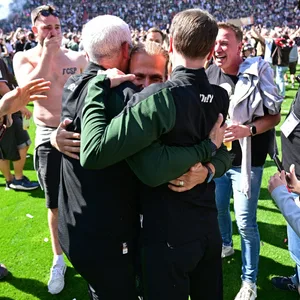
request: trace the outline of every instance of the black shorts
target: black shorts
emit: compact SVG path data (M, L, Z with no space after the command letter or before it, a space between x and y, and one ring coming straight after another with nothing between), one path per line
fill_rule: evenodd
M16 161L20 159L19 150L28 146L31 144L31 141L27 131L23 129L23 121L22 116L19 112L12 115L13 123L11 127L7 128L1 141L0 142L0 159L10 160L12 161Z
M289 68L290 74L294 75L296 72L297 61L293 62L290 62L289 64Z
M58 208L58 195L60 180L60 173L61 161L62 153L57 150L53 147L52 147L50 141L46 143L39 146L35 150L35 170L37 171L39 182L41 187L45 193L46 203L46 207L50 209Z

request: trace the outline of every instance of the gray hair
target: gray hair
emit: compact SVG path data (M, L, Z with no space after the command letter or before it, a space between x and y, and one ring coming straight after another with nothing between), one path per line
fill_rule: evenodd
M131 33L128 25L123 20L118 17L110 15L104 15L95 17L91 20L84 26L82 34L82 40L84 48L92 62L98 63L101 58L106 57L110 58L114 56L124 42L126 42L131 46Z

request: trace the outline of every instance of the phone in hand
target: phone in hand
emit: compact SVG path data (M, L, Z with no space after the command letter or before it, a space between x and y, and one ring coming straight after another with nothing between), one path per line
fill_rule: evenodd
M275 163L279 172L284 171L284 169L282 163L276 154L273 155L273 160ZM286 174L285 179L286 177L286 182L289 183L290 181L290 179ZM291 191L290 189L287 184L287 188L290 193Z
M276 154L274 154L273 157L273 161L274 161L276 166L277 166L278 171L280 172L284 170L282 163Z

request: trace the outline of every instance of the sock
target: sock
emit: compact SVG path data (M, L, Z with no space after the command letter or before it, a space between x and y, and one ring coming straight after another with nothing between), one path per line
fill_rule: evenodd
M246 281L243 281L243 285L247 285L251 288L254 288L255 287L255 283Z
M62 266L65 265L64 259L62 254L60 255L54 255L53 262L53 266L57 264L58 265Z

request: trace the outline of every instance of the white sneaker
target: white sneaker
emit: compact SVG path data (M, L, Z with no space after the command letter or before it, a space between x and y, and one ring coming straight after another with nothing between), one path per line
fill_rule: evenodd
M223 244L222 248L221 257L224 258L230 256L234 254L234 250L232 246L224 246Z
M53 294L57 294L59 293L63 290L65 282L64 280L64 276L66 271L66 265L60 266L62 265L55 264L57 265L52 266L50 270L50 278L48 282L48 289L49 293Z
M235 300L255 300L257 297L257 287L255 283L253 283L243 282L240 290L238 294L236 295Z

